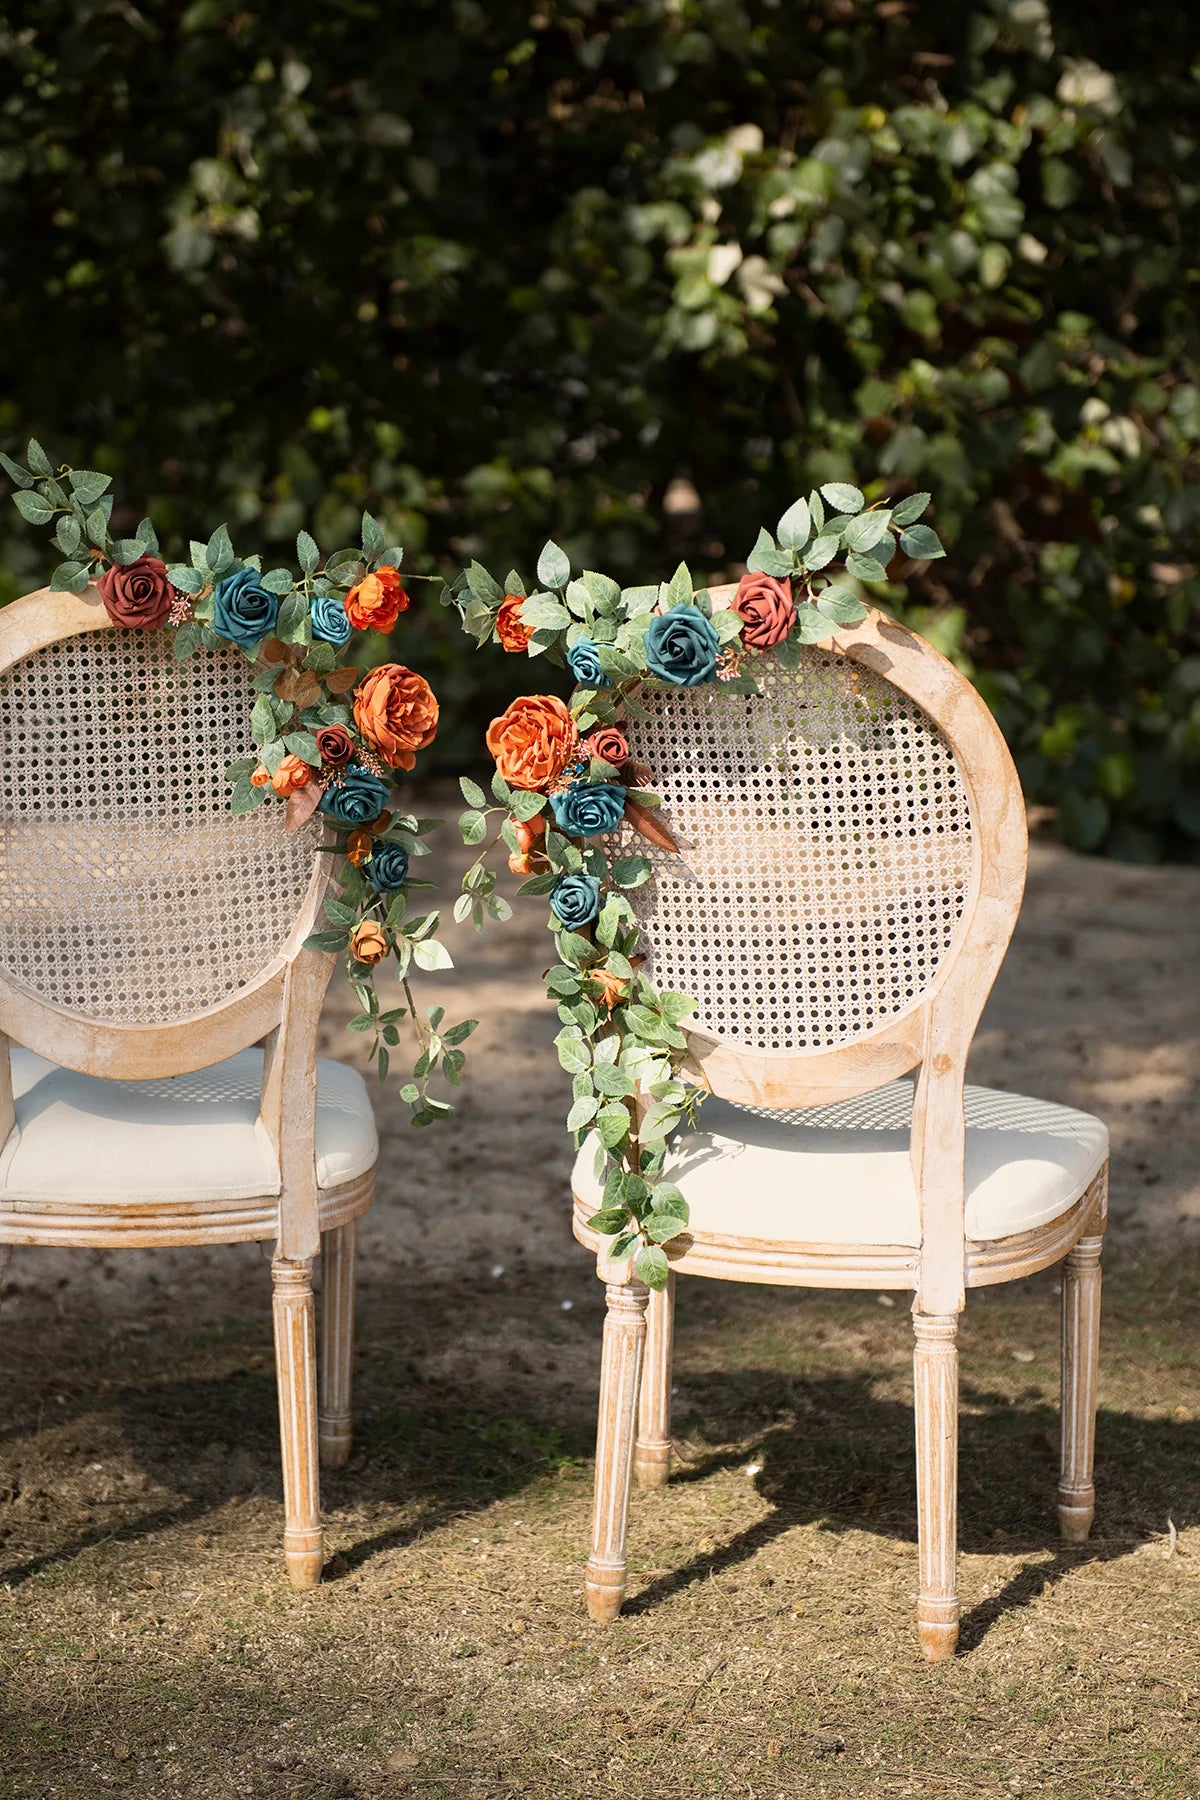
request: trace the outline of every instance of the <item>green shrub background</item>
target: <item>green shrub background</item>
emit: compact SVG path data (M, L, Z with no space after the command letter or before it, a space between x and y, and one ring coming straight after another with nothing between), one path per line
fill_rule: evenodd
M66 460L116 470L119 492L180 536L229 520L237 544L284 545L302 523L341 543L364 505L388 518L424 570L472 553L496 570L530 567L548 530L581 559L633 582L667 574L680 553L711 575L727 572L800 489L852 471L875 492L931 488L948 561L905 570L882 597L970 667L1014 744L1030 798L1057 806L1069 842L1125 857L1195 856L1200 845L1198 226L1200 26L1178 4L1125 7L1038 0L612 4L447 0L104 6L93 0L42 0L0 12L0 445L17 454L30 431ZM468 647L429 609L397 634L395 652L435 678L446 706L443 765L470 763L495 703L529 682L527 664ZM4 598L45 577L46 549L6 505L0 516Z

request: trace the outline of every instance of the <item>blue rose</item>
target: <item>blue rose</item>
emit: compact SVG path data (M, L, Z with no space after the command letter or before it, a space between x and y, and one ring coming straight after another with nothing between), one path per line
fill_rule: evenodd
M598 878L585 874L563 874L550 891L549 904L554 916L565 926L573 930L581 930L598 916L600 887Z
M224 638L250 650L274 631L280 606L280 597L262 588L259 572L251 567L246 567L224 578L215 588L212 627Z
M676 686L693 687L712 680L716 672L719 640L711 621L694 605L685 603L653 618L646 629L645 644L646 665L650 673Z
M562 831L572 836L587 837L615 830L620 823L625 811L626 790L621 784L600 782L590 783L579 782L560 793L550 796L550 803L556 822Z
M394 892L403 886L409 868L409 853L398 844L387 842L376 842L370 859L363 865L367 878L379 894Z
M604 672L596 643L588 637L581 637L567 652L567 663L579 683L589 688L599 688L611 685L609 676Z
M386 807L390 793L390 786L358 764L351 764L346 767L339 783L327 786L319 802L319 809L337 823L349 827L360 827L373 821Z
M352 631L352 626L346 614L343 596L336 594L317 594L311 605L311 621L313 637L339 648L347 643Z

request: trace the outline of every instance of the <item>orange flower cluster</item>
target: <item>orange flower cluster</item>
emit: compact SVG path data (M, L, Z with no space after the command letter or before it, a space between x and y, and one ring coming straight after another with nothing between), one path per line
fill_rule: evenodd
M402 585L398 569L390 565L385 565L365 577L347 593L345 604L346 615L354 629L388 633L394 628L398 615L409 607L409 597Z
M357 688L353 708L355 724L388 766L410 770L414 767L416 753L429 745L436 735L439 713L438 702L424 678L400 664L386 663L370 671Z
M512 787L548 793L578 753L578 732L565 702L553 696L535 695L517 699L487 728L486 741L500 775Z

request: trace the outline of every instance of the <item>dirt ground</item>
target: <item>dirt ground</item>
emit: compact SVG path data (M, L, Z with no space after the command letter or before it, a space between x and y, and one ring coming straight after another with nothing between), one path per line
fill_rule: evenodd
M1021 925L975 1044L972 1079L1094 1109L1113 1129L1113 1222L1106 1278L1096 1537L1082 1549L1060 1547L1053 1526L1057 1392L1056 1272L971 1297L962 1340L961 1656L936 1670L920 1663L911 1626L915 1568L908 1324L902 1300L689 1283L681 1289L675 1401L680 1470L664 1493L634 1496L630 1607L608 1631L587 1626L581 1594L602 1302L591 1265L569 1237L563 1091L538 976L548 957L539 902L481 941L448 932L459 969L438 981L450 1010L481 1017L460 1108L449 1128L413 1134L401 1106L381 1098L380 1202L364 1227L354 1458L324 1483L333 1562L319 1591L295 1596L284 1581L266 1264L256 1249L118 1254L17 1252L0 1314L0 1798L136 1794L150 1800L373 1800L377 1797L907 1796L1200 1797L1200 1122L1200 871L1105 864L1037 843ZM360 1042L339 1029L348 996L333 992L325 1053L352 1059Z

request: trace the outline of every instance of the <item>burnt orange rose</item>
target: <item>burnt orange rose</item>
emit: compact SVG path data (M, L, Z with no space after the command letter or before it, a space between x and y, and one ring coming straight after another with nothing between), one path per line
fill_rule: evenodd
M619 1003L628 997L630 985L629 979L617 976L604 967L589 971L587 977L594 998L610 1012Z
M533 629L523 623L520 617L520 609L524 603L523 596L506 596L496 617L496 629L498 638L505 651L511 653L524 653L533 635Z
M519 698L488 727L486 741L500 776L512 786L535 791L549 791L578 752L578 736L575 724L566 705L557 697L537 695Z
M382 927L373 920L364 920L354 930L350 939L350 948L352 956L361 963L373 965L383 960L388 954L388 942Z
M271 773L260 763L250 776L251 785L258 787L267 786L271 781Z
M527 855L531 853L540 840L544 838L545 828L545 818L541 813L526 821L513 819L514 832L520 853Z
M385 565L366 576L346 594L345 613L355 629L386 633L392 630L400 613L409 607L409 598L401 583L399 572L394 566Z
M358 729L389 766L411 770L414 766L416 752L427 747L436 735L439 713L438 702L424 678L400 664L388 663L371 670L356 689L353 711Z
M308 785L313 773L309 765L296 755L289 754L284 756L271 779L271 785L277 793L286 798L290 797L292 793Z

